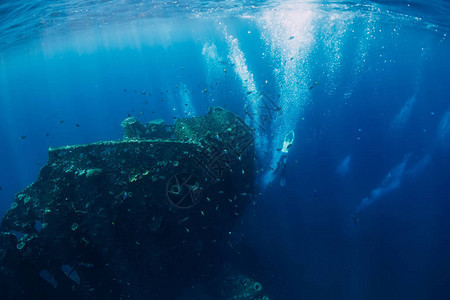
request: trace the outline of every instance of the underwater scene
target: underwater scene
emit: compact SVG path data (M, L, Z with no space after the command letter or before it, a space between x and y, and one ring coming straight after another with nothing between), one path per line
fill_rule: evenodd
M0 299L126 299L223 300L396 299L450 299L450 2L442 0L374 1L277 0L257 1L154 0L150 1L120 0L0 1Z

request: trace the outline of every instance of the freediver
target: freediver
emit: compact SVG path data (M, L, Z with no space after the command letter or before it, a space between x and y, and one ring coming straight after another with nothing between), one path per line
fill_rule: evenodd
M287 160L288 152L294 141L295 136L294 131L291 130L285 135L282 148L281 149L282 155L280 158L279 162L277 163L277 167L276 171L280 170L280 186L285 187L286 185L285 173Z

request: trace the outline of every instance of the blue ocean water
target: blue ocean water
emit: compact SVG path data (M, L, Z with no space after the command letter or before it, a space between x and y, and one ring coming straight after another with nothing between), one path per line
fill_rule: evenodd
M33 182L46 162L48 147L122 139L121 121L131 114L144 122L160 118L173 123L174 118L206 114L210 106L221 106L239 115L257 129L257 158L260 169L257 184L261 196L233 232L235 248L239 250L244 270L258 277L271 299L448 299L450 295L450 127L450 6L447 1L410 1L241 1L20 1L0 3L0 215L8 209L17 193ZM296 137L286 153L282 152L284 138L292 130ZM277 166L285 163L282 173Z

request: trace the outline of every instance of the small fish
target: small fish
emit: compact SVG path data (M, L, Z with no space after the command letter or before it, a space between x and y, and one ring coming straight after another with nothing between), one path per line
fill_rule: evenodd
M243 192L245 193L241 193L241 196L247 196L247 193Z
M78 123L74 125L77 127L81 127L80 126Z
M3 189L0 185L0 190L2 190Z
M205 216L205 213L202 211L200 211L202 216Z
M23 140L27 138L27 136L24 136L24 135L19 138L22 140Z
M180 221L179 220L179 224L180 224L188 220L189 218L190 217L186 217Z
M218 194L224 194L224 191L218 191Z
M49 135L49 133L46 133L47 138Z
M294 38L294 36L290 36L289 40L295 39Z
M252 91L248 91L247 94L248 95L252 94Z
M314 84L312 84L309 88L310 90L314 88L315 86L319 84L319 82L314 82Z

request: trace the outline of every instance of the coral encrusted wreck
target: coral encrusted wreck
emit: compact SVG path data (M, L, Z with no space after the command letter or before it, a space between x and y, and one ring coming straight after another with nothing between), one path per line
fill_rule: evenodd
M162 122L153 122L143 125L131 117L121 124L125 129L125 140L103 142L49 149L49 162L42 168L37 181L15 196L15 201L2 220L0 231L0 286L2 299L181 299L179 294L198 282L216 276L224 264L215 257L216 249L222 244L245 207L253 201L254 159L253 132L239 117L221 108L215 107L204 116L176 120L174 125L166 125ZM229 298L222 286L215 292L207 292L215 298ZM249 299L264 299L255 292Z

